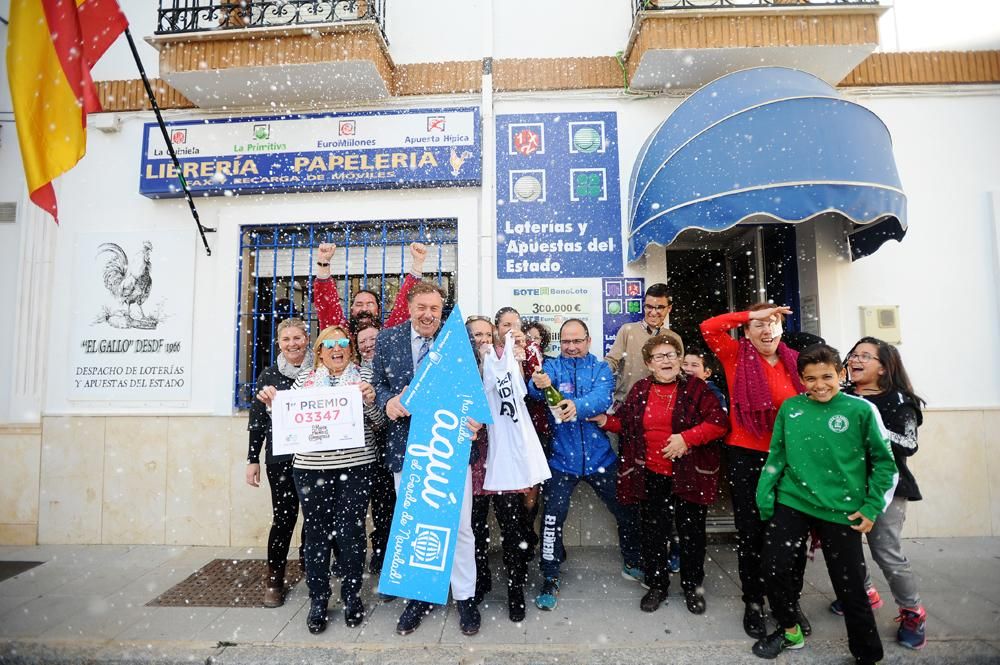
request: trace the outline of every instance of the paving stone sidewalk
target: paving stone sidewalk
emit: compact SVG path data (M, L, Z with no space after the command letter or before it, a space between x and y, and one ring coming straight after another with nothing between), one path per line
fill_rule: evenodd
M644 589L620 576L620 559L614 549L574 548L564 566L559 607L551 613L529 608L526 620L518 625L507 620L501 561L494 555L495 590L481 607L483 626L479 636L461 636L454 605L434 611L415 634L399 638L393 629L404 602L382 603L373 591L374 579L367 580L362 594L368 611L362 627L347 629L339 606L332 603L330 627L318 637L306 631L307 589L298 583L280 609L146 607L146 603L214 558L264 558L264 549L152 546L49 546L0 548L0 561L44 561L40 565L0 583L0 663L296 663L441 664L692 663L761 663L749 653L752 641L743 634L735 553L729 545L710 545L706 573L707 614L698 617L688 613L675 583L667 606L650 615L637 608ZM908 540L904 546L921 581L921 591L928 609L929 647L916 654L895 644L895 609L880 571L873 575L886 603L875 613L883 634L887 663L1000 663L1000 537ZM781 656L783 663L850 663L843 620L827 611L833 596L820 553L808 567L802 605L815 629L804 650ZM540 580L533 566L529 599Z

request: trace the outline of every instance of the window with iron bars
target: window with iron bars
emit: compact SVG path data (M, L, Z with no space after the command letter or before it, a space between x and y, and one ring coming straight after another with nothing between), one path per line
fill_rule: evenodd
M239 296L236 337L236 366L234 380L234 405L240 409L248 409L256 392L256 381L261 371L275 362L277 356L276 329L281 320L290 317L302 318L309 325L310 339L314 340L319 331L316 312L312 301L316 247L323 242L335 243L337 248L331 261L331 270L346 316L350 300L359 289L367 289L379 295L383 323L391 310L400 287L411 266L409 243L422 241L429 249L423 275L443 288L447 294L447 303L454 303L456 283L457 244L457 221L453 219L419 219L367 222L325 222L289 225L244 226L240 234Z

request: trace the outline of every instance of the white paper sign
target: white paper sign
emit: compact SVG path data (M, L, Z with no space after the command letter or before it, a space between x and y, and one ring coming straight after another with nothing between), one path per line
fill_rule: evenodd
M76 236L72 305L69 339L68 395L71 400L105 401L110 403L133 402L175 402L191 399L191 358L195 256L194 236L188 231L150 231L81 233Z
M329 451L363 447L365 443L362 398L360 388L356 385L325 387L279 391L272 404L273 449L274 455Z

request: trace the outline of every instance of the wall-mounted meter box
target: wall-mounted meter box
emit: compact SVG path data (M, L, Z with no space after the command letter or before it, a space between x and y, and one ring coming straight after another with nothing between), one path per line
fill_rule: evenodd
M898 306L861 306L862 324L862 330L863 336L871 336L892 344L901 344L901 333Z

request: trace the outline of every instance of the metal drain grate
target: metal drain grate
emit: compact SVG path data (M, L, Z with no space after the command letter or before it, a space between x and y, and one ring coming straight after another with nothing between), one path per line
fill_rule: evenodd
M240 560L228 559L214 559L187 578L148 603L147 606L173 607L263 607L263 598L267 568L267 560L255 559ZM285 581L287 590L303 578L299 560L289 560Z

